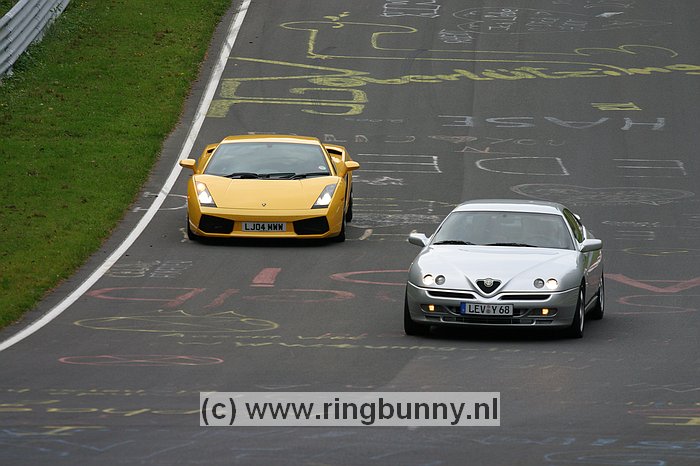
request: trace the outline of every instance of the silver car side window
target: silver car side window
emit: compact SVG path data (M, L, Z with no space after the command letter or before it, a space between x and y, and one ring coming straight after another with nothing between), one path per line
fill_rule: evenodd
M571 229L577 241L580 243L584 240L584 236L582 226L573 214L567 208L563 212L567 222L568 222Z

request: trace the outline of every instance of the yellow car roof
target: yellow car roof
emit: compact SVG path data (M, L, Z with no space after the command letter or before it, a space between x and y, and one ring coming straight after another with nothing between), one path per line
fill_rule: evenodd
M221 141L222 144L226 143L245 142L279 142L290 143L313 144L320 144L320 139L313 137L291 135L266 134L258 134L254 135L242 135L228 136Z

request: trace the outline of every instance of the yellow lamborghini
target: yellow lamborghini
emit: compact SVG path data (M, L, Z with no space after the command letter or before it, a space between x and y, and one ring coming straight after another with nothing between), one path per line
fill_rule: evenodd
M237 237L260 238L276 237L297 238L330 238L344 242L346 223L352 220L352 171L359 168L359 164L352 160L344 147L322 143L316 138L285 135L244 135L227 137L219 143L208 145L198 160L186 159L179 161L182 167L191 169L193 173L188 183L187 206L187 234L192 241L200 237Z

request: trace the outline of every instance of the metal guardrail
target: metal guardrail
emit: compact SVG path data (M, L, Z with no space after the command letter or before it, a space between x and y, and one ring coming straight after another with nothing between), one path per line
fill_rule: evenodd
M0 18L0 78L9 71L18 58L33 42L41 39L46 28L54 19L60 15L71 0L20 0L7 14Z

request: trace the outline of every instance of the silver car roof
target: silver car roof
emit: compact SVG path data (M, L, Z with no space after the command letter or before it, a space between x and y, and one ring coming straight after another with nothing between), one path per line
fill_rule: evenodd
M544 201L524 200L502 199L482 199L467 201L457 206L453 211L457 212L462 211L497 211L520 212L545 213L561 215L565 207L557 203Z

